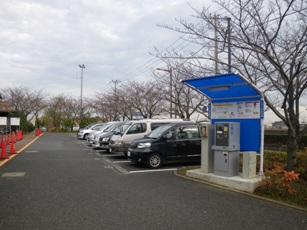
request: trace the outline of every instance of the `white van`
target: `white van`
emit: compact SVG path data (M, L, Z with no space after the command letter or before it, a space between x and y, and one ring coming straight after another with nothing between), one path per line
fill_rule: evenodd
M148 134L156 128L162 126L162 125L172 123L191 122L190 120L186 119L141 119L143 120L128 121L123 124L120 128L120 132L114 134L111 138L109 142L109 147L110 147L109 151L112 153L116 153L120 152L125 154L126 155L132 141L139 139L144 138L144 136Z

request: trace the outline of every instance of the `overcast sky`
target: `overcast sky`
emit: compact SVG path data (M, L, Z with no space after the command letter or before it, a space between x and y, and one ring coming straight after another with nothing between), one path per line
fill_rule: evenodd
M70 95L74 97L80 97L81 85L81 69L78 64L85 64L83 79L83 97L92 97L98 92L109 91L115 85L111 81L119 80L123 84L130 80L145 82L150 80L150 74L153 69L166 67L164 63L153 57L149 53L155 53L154 46L163 52L166 48L170 50L182 43L178 33L156 26L160 24L165 24L180 27L180 24L175 20L182 18L191 22L199 22L192 16L196 14L189 5L197 9L201 10L204 4L210 5L210 1L197 0L50 0L1 0L1 6L0 23L1 27L0 34L1 43L0 56L0 88L15 87L25 87L37 90L44 90L47 95L54 96L61 94ZM266 112L265 121L269 123L278 119L270 112Z
M38 90L43 89L48 95L55 96L62 93L73 96L80 97L81 81L81 69L78 64L85 64L83 79L83 97L90 97L101 91L109 90L115 84L109 82L117 80L124 82L128 80L146 81L150 79L150 68L165 67L163 63L159 63L157 59L153 59L149 52L154 52L154 46L163 51L179 38L179 34L157 26L157 24L179 25L176 19L182 18L193 21L194 11L189 7L188 3L197 8L202 8L204 0L88 0L10 0L1 2L0 22L1 26L0 36L1 40L0 60L0 88L13 87L25 87Z

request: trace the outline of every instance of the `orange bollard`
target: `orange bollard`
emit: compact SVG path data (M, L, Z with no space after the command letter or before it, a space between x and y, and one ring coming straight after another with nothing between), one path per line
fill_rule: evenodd
M14 143L14 132L12 132L12 139L10 149L10 154L16 154Z
M6 145L4 139L4 137L2 137L1 144L2 151L1 152L1 157L0 158L3 159L7 159L6 150Z
M36 129L36 131L35 135L38 136L39 134L38 133L38 129Z

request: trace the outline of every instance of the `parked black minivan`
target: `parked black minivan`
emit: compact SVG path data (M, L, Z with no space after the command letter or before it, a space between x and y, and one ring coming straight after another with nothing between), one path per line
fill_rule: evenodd
M173 124L167 124L159 127L154 130L149 134L142 139L137 140L132 142L128 150L127 155L129 160L133 162L141 163L145 163L148 167L153 168L157 168L166 163L189 162L200 162L201 158L201 144L200 127L198 123L177 123Z

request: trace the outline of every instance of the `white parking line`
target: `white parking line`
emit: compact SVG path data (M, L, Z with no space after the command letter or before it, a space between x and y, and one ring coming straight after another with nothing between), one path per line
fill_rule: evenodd
M168 169L163 169L149 170L143 170L133 171L129 171L129 173L137 173L148 172L152 172L167 171L174 171L178 169L176 168L172 168Z

